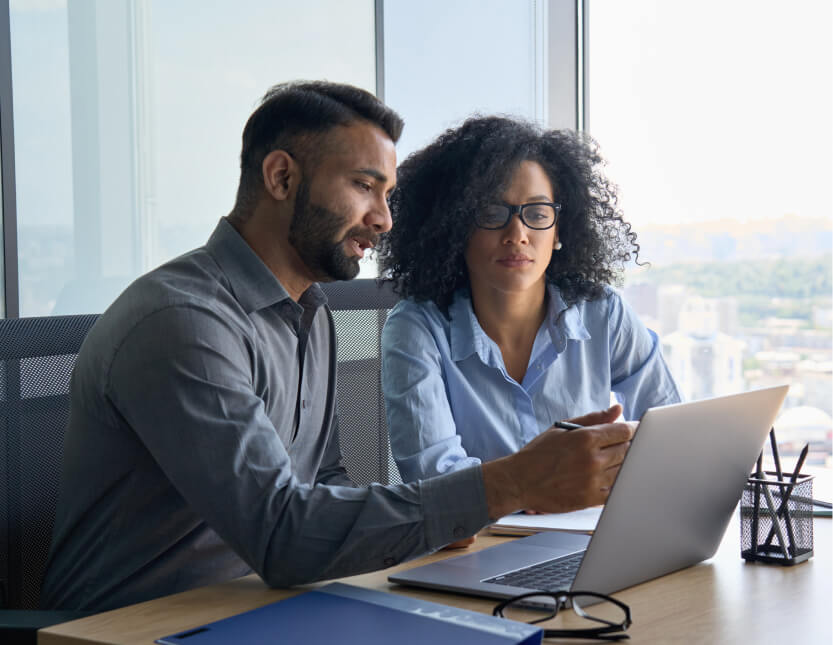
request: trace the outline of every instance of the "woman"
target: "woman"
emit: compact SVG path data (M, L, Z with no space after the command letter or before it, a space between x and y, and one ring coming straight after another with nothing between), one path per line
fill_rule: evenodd
M379 248L383 273L394 280L404 299L390 312L382 337L383 382L393 454L405 481L425 478L510 454L558 421L606 409L614 391L627 419L638 419L646 408L680 401L680 394L662 357L658 340L610 286L619 276L624 263L639 254L635 236L617 208L616 188L598 171L602 161L591 139L569 131L543 131L528 123L503 117L471 118L401 164L391 203L394 227ZM621 408L617 406L581 419L595 423L613 420Z

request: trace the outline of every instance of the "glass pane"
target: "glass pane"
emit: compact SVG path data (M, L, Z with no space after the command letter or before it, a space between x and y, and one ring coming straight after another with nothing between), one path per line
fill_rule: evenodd
M375 33L373 0L316 0L307 2L238 0L221 2L117 0L93 2L52 0L41 2L12 2L10 10L14 95L21 315L100 312L137 275L187 250L204 243L220 217L229 212L236 194L240 137L246 119L270 85L295 78L327 78L375 90Z
M803 2L800 9L777 2L721 1L676 2L596 0L590 4L589 126L610 162L609 173L621 187L621 202L627 219L633 223L642 247L641 258L653 266L629 270L624 292L642 317L662 335L665 355L687 398L698 398L779 383L792 383L788 399L775 426L784 451L796 455L806 441L811 443L810 462L821 468L831 460L831 252L833 99L833 55L831 41L831 2ZM830 499L829 468L825 471L819 496Z
M385 70L385 100L404 117L406 125L398 150L400 159L427 144L446 128L456 125L475 111L485 114L508 113L532 119L544 119L542 98L546 89L545 72L541 63L545 48L537 28L543 19L540 4L530 0L473 0L449 2L445 0L423 0L419 2L384 2Z

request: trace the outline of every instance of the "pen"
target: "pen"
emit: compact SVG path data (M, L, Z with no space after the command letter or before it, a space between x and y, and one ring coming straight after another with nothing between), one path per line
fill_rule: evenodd
M771 427L769 434L770 443L776 470L776 473L779 484L779 491L782 500L777 512L779 517L783 516L785 522L789 543L788 548L793 549L795 542L793 528L788 506L784 503L789 495L786 488L782 483L784 479L774 427ZM765 546L769 546L774 533L771 529L770 534Z
M775 434L774 427L772 427L769 433L769 437L778 480L779 482L783 480L783 475L781 466L780 457L777 445ZM783 489L782 492L783 495Z
M779 518L768 484L764 483L762 486L767 508L772 522L772 528L770 535L777 533L778 539L780 543L781 550L785 559L789 561L790 555L787 548L787 541L784 535ZM762 479L766 482L766 475L762 472ZM771 540L765 545L767 547Z
M763 451L760 452L757 460L755 476L753 509L751 533L751 552L753 556L757 554L758 546L758 531L760 508L760 484L758 481L761 477L763 469L762 462Z
M809 444L806 443L800 454L795 468L790 478L790 483L782 497L781 503L776 515L786 515L788 533L792 534L791 520L788 514L788 503L798 478L809 449ZM775 524L770 531L764 546L769 546L775 534ZM794 536L790 535L791 542L790 549L794 551L795 547Z
M556 421L551 424L555 427L560 428L566 430L570 430L577 429L583 427L581 425L565 421Z

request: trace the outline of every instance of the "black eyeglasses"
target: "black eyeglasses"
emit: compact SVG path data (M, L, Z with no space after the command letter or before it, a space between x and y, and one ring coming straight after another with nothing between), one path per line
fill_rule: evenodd
M602 626L570 629L544 629L544 638L577 638L616 641L630 639L624 632L632 624L630 610L627 605L607 595L591 592L575 591L577 592L556 591L554 592L532 592L513 597L503 601L494 608L493 615L531 624L535 624L555 618L560 610L568 608L568 601L577 616Z
M550 202L532 202L520 205L498 204L490 204L477 211L474 216L474 224L480 228L494 230L506 227L514 214L518 213L522 223L530 229L539 230L545 230L554 226L561 208L561 204Z

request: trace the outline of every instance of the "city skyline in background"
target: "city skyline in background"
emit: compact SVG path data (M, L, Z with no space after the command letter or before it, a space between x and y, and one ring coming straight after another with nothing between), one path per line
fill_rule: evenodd
M788 5L772 0L706 0L684 3L655 0L593 0L589 4L589 130L599 143L609 177L618 184L621 210L639 236L641 268L629 264L623 292L642 319L659 333L668 363L687 399L719 395L780 383L790 383L790 392L775 425L785 453L796 455L805 441L811 442L811 461L818 467L830 466L833 338L831 331L831 224L833 220L833 63L833 4L820 0ZM831 494L830 469L821 495Z

